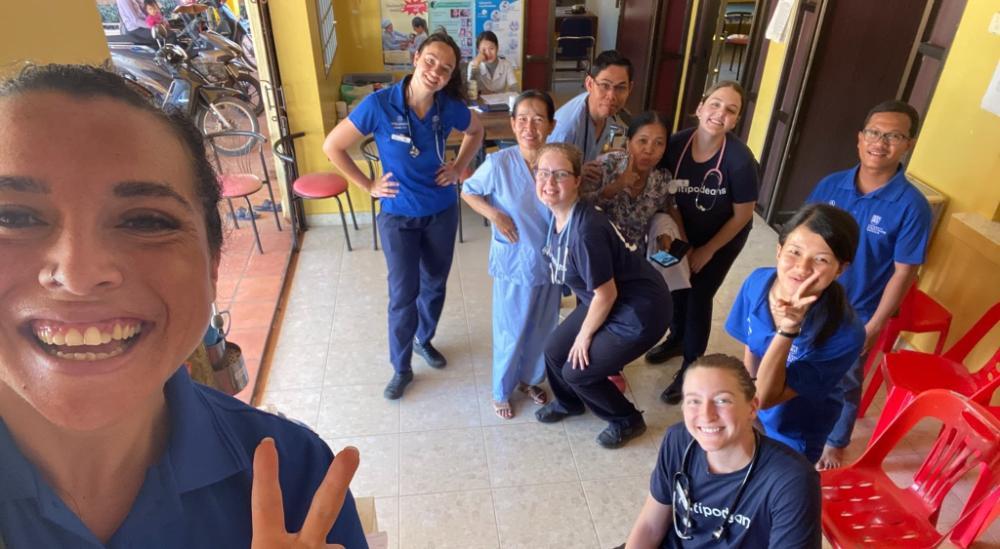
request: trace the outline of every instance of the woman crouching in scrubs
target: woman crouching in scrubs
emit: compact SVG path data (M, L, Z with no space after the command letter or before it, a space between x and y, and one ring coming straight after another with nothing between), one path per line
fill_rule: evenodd
M859 355L865 338L864 326L854 313L836 279L853 259L858 244L859 228L850 213L825 204L814 204L802 208L785 224L779 236L776 268L758 268L746 279L734 303L726 324L727 332L745 345L744 364L755 380L761 407L759 418L768 435L792 447L814 463L820 458L826 439L840 414L839 381Z
M11 547L187 547L321 547L333 542L350 547L368 547L347 485L359 459L356 450L344 450L335 459L326 444L310 430L193 383L182 363L202 340L214 298L222 241L218 184L206 159L200 133L187 119L158 111L116 75L90 66L33 66L0 86L0 299L0 545Z
M462 197L476 211L493 222L489 261L489 273L493 280L492 312L493 340L493 397L495 412L502 419L511 419L514 413L509 400L514 389L519 388L538 404L547 403L547 394L538 386L544 378L545 370L543 351L546 338L557 324L560 299L560 287L551 283L548 267L541 251L545 243L550 213L535 197L532 172L537 156L553 126L554 105L550 95L532 89L517 97L512 112L511 123L518 145L490 154L472 177L464 181Z
M398 84L369 95L327 136L323 149L334 165L352 182L382 201L377 221L388 269L389 296L388 321L390 360L395 372L384 392L386 399L399 399L412 379L411 358L415 351L433 368L444 368L447 363L445 357L431 345L445 300L446 283L452 262L458 222L457 193L453 187L482 144L483 130L477 117L465 105L461 71L456 70L461 53L454 41L446 35L434 33L422 43L414 58L414 72ZM373 134L381 159L383 175L372 181L360 171L347 151L367 134ZM445 162L445 141L453 128L465 133L457 158L452 162Z
M579 305L550 335L545 348L546 369L555 400L537 411L536 418L542 423L553 423L572 415L581 415L587 407L609 424L596 439L605 448L617 448L645 431L646 426L641 414L607 376L618 375L626 365L640 356L662 336L670 321L671 303L670 294L662 278L636 249L627 245L617 230L600 211L590 204L579 200L582 153L572 145L553 143L543 147L539 152L536 174L536 192L539 199L554 214L543 251L548 258L552 284L566 284L578 297Z

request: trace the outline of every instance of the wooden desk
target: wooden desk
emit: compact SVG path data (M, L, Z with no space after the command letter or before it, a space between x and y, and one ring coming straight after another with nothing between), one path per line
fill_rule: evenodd
M476 112L485 130L485 139L491 141L511 141L515 140L514 133L510 123L510 113L506 111L500 112L492 112L482 113ZM454 129L447 139L446 146L451 147L459 147L464 134Z

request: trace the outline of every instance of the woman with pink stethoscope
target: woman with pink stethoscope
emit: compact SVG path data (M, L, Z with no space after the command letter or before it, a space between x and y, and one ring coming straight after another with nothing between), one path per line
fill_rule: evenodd
M744 91L736 81L720 81L706 91L696 111L698 125L671 135L663 163L677 179L675 201L683 222L684 239L693 247L687 255L691 273L690 288L673 291L674 313L668 338L645 354L648 362L661 363L675 356L683 356L680 370L660 398L671 404L679 403L683 373L687 366L706 351L711 328L713 298L749 236L759 185L759 166L750 149L731 132L739 121L744 103Z

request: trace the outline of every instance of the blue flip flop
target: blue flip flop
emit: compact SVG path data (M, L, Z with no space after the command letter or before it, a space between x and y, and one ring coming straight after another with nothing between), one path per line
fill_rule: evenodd
M265 199L261 204L254 206L254 210L258 212L282 212L282 207L280 203L274 203L269 199Z

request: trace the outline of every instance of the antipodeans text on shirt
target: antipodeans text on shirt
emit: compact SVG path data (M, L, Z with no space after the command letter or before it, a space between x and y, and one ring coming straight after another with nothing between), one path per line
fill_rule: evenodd
M729 509L721 509L707 506L697 501L692 507L692 511L697 514L707 517L717 517L726 518L729 513ZM751 521L749 517L739 514L735 514L732 521L742 526L746 529L749 528Z
M719 196L728 194L728 190L724 187L720 188L710 188L703 185L701 186L684 186L677 189L677 193L692 194L700 194L712 196L720 195Z

